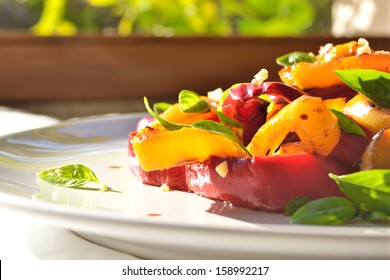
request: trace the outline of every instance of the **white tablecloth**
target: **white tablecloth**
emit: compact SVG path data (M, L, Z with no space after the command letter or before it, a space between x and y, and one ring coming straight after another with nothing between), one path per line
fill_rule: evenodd
M112 250L92 243L83 239L67 229L58 228L44 224L37 220L33 220L29 217L4 209L0 207L1 228L0 233L0 259L3 260L11 259L26 262L30 260L77 260L86 259L90 260L101 259L136 259L135 257ZM29 129L55 124L59 120L46 116L33 114L0 106L0 135L3 135Z

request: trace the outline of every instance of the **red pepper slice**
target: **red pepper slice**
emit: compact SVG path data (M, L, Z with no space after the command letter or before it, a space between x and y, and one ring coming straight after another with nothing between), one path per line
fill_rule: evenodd
M130 134L129 149L129 163L131 172L144 183L158 186L166 184L171 188L190 192L213 199L226 201L236 206L262 210L270 212L281 212L288 201L298 196L308 196L314 199L329 196L343 196L336 183L328 177L328 173L341 174L348 173L350 168L344 168L334 160L320 156L307 153L302 153L287 155L279 155L268 157L238 158L231 158L211 157L203 162L184 165L166 169L147 172L141 169L132 150ZM222 176L215 168L225 160L228 166L226 176Z

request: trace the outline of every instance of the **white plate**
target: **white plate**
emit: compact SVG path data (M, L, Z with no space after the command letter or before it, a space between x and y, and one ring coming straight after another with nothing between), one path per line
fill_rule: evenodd
M222 202L213 201L193 194L176 191L164 192L158 188L142 185L129 175L127 163L127 141L128 133L133 130L140 115L129 114L101 116L72 120L53 126L10 135L0 138L0 205L42 219L50 224L68 228L96 243L144 258L163 259L390 259L390 227L364 224L355 224L351 226L306 226L289 224L288 218L281 214L270 214L231 206ZM121 192L96 192L45 185L39 186L36 182L36 173L42 170L70 163L80 163L88 166L95 171L98 177L112 188Z

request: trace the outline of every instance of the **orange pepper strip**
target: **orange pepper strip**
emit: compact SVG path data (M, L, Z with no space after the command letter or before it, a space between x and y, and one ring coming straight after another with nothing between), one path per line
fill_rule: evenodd
M146 171L156 170L160 170L179 165L197 161L203 161L212 156L244 158L249 156L243 150L227 138L204 130L193 128L183 128L179 130L168 131L160 127L146 127L139 132L133 137L132 142L133 148L142 169Z
M334 70L343 69L353 69L357 68L374 69L390 73L390 53L386 52L375 52L368 46L368 42L361 41L359 40L333 46L331 44L331 48L327 48L327 45L321 48L318 55L316 57L317 61L313 63L305 62L298 63L294 65L285 67L279 71L280 80L289 85L293 85L304 90L314 88L324 88L331 87L343 84L342 80L334 73Z
M327 107L321 98L306 96L301 96L285 107L273 118L262 126L255 135L247 148L252 155L263 156L276 154L283 141L289 133L294 132L298 135L302 143L302 147L296 150L326 156L332 151L339 141L341 134L337 118Z
M335 61L325 62L318 61L313 63L303 62L297 64L291 67L285 68L280 70L279 73L281 80L287 84L296 86L301 89L324 88L335 86L343 84L342 80L334 73L334 70L343 69L353 69L357 68L374 69L381 71L390 72L389 66L390 62L390 54L380 53L382 54L366 54L359 56L353 56L340 59Z

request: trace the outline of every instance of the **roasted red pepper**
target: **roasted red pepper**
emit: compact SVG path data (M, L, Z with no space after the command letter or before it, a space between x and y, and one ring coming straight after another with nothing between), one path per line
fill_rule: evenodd
M335 182L328 177L328 173L343 174L347 171L335 161L307 153L266 157L242 158L244 159L212 157L203 162L194 163L170 168L163 170L156 170L147 172L141 169L134 154L130 153L129 157L130 168L133 174L147 184L159 186L166 184L171 188L195 193L213 199L226 201L236 206L275 212L283 211L285 205L289 200L298 196L308 196L314 198L342 195ZM216 166L226 161L228 170L226 176L221 176L217 171ZM130 141L130 150L132 150Z

